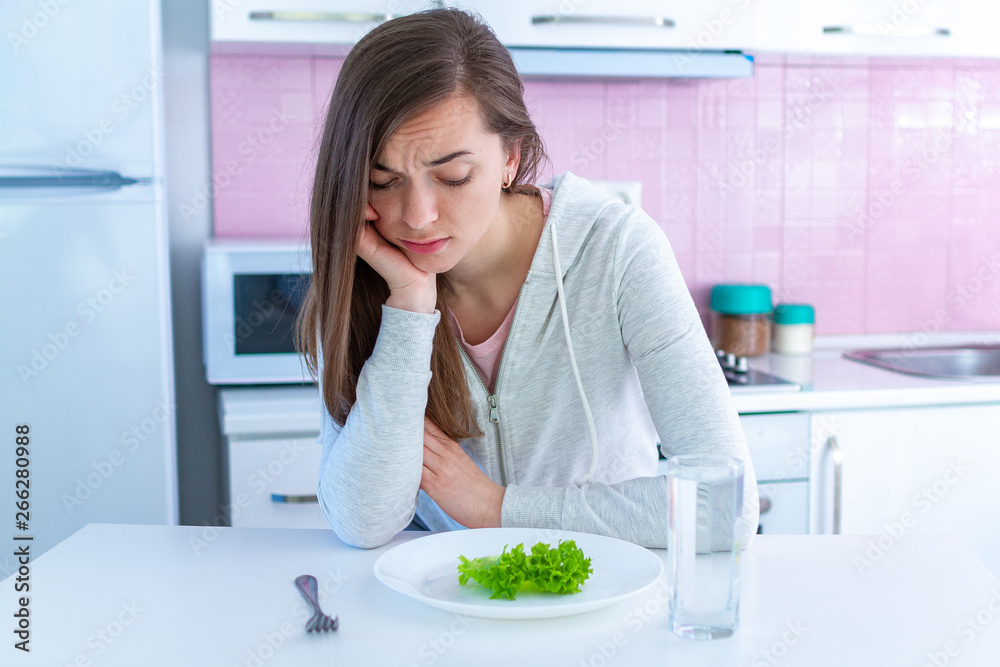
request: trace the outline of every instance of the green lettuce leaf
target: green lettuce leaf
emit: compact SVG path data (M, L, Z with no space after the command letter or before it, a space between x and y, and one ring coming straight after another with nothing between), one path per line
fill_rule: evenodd
M523 543L508 551L508 544L501 554L471 559L459 555L458 576L460 585L467 585L470 580L492 590L491 599L505 598L513 600L520 590L530 590L560 594L580 593L580 587L589 577L592 571L590 558L586 558L573 540L559 541L558 546L553 548L546 543L537 543L531 549L530 555L525 553Z

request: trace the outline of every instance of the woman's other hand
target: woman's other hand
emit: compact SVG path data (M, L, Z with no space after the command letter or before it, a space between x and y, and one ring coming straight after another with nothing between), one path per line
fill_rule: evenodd
M425 417L423 472L420 486L448 515L461 524L469 528L500 527L501 510L505 489L488 478L462 449L459 444L443 433L434 422Z
M378 219L378 215L372 205L367 205L366 220L358 246L357 255L367 263L386 280L390 290L390 298L385 302L388 306L415 312L434 313L436 305L436 276L421 270L414 266L401 250L387 242L371 223Z

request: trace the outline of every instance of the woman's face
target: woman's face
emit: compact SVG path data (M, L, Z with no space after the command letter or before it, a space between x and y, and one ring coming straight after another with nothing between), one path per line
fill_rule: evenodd
M401 249L416 267L431 273L446 273L464 260L474 261L484 250L480 244L496 219L501 206L501 186L508 174L512 177L516 174L520 154L508 155L499 135L484 130L477 101L470 96L454 94L441 103L403 123L391 137L376 162L370 176L368 219L388 242Z

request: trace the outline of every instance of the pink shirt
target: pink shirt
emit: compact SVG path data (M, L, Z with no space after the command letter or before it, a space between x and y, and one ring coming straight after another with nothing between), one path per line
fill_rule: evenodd
M448 307L447 316L450 324L470 359L478 370L489 392L493 394L496 375L501 357L503 346L510 328L516 306L515 302L502 324L487 340L477 345L471 345L466 342L460 326L452 311ZM543 207L543 222L548 215L552 198L552 190L547 188L539 188L541 194Z

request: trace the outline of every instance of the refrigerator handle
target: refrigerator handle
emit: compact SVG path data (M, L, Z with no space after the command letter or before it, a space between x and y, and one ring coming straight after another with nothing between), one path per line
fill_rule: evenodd
M33 193L42 188L82 188L88 190L113 191L133 184L148 185L153 181L149 178L137 178L123 177L118 171L87 169L66 169L58 167L25 166L27 167L0 167L0 194L11 194L21 191L25 194Z

